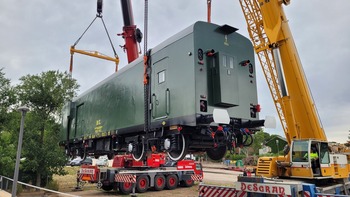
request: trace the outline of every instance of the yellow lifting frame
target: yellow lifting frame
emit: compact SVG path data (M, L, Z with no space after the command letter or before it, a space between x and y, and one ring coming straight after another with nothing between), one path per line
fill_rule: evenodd
M116 72L118 71L119 59L119 57L118 56L114 57L111 57L98 52L99 51L91 51L75 49L75 47L73 46L71 46L70 51L71 56L70 63L70 74L72 74L73 66L73 57L74 53L77 53L85 55L102 59L115 62L116 66L115 71Z

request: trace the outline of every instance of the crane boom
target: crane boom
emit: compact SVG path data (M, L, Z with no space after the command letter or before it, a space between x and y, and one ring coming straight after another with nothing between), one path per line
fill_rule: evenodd
M246 20L250 37L252 41L273 98L289 147L284 149L284 156L270 157L260 157L258 162L257 171L257 175L269 177L279 176L311 179L328 178L336 179L349 178L349 173L346 155L342 154L336 154L329 151L328 144L325 133L321 125L317 112L299 57L282 5L288 5L291 0L240 0L241 7Z
M288 5L290 1L272 0L239 0L246 20L249 34L263 69L264 74L267 81L283 128L289 145L293 139L314 139L326 141L326 136L321 125L308 85L291 32L289 28L288 22L283 10L282 4Z
M142 35L141 33L134 23L134 21L132 11L132 5L130 0L121 0L121 5L123 16L124 25L123 29L123 33L117 35L121 35L124 39L126 44L122 47L126 50L127 54L128 62L129 63L133 61L139 57L139 55L137 43L141 42Z

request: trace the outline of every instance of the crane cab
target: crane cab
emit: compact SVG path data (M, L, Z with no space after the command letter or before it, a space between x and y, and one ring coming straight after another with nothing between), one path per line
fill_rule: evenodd
M331 153L327 142L314 140L296 140L292 142L290 150L290 174L292 177L309 178L317 178L321 179L328 178L344 178L348 176L347 159L345 155L339 154L335 154Z
M331 152L327 142L324 141L307 139L308 140L296 140L292 141L288 151L285 151L286 156L270 157L259 157L256 174L257 175L270 178L273 177L290 177L306 179L338 179L347 178L349 175L348 164L346 155L342 154L336 154Z

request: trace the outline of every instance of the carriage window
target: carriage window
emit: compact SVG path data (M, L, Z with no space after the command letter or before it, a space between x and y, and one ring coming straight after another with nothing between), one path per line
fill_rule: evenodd
M158 83L160 84L164 82L165 82L165 70L161 71L158 73Z
M228 58L224 55L222 56L223 60L222 58L223 62L223 66L226 67L227 65L227 59L225 58Z
M230 60L229 63L231 69L235 68L234 67L234 59L235 58L231 57L228 59Z

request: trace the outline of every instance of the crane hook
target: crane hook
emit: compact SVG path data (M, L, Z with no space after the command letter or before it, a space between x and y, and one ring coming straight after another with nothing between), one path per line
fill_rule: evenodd
M103 0L97 0L97 15L95 16L100 17L102 17L102 13L103 9L102 10L103 6Z

